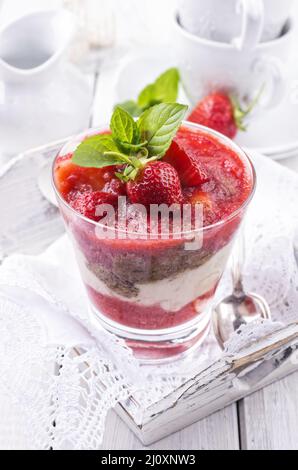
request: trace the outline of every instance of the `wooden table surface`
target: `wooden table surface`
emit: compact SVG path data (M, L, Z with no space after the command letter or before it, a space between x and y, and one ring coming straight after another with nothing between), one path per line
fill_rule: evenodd
M298 372L237 403L232 405L189 427L155 444L148 448L155 449L175 450L192 449L204 450L219 449L276 449L298 449ZM25 431L20 420L18 411L10 399L3 394L0 388L0 449L22 449L26 447ZM142 449L143 447L132 433L114 412L110 412L107 421L106 432L102 448L107 450L120 449ZM282 164L298 172L298 154L297 158L281 161ZM96 125L98 118L95 114L91 124ZM103 91L95 89L95 96Z

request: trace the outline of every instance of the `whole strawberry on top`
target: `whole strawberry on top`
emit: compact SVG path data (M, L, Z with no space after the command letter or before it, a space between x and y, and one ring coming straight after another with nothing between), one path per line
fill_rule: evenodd
M169 205L182 203L183 199L181 184L178 173L173 166L165 162L159 161L150 164L145 167L138 176L135 181L131 181L127 183L127 193L131 202L134 203L140 203L144 205L157 204L167 204Z
M206 126L219 132L232 139L236 137L238 130L246 131L245 119L252 110L258 99L258 97L249 105L247 109L242 108L236 99L232 98L226 94L221 92L215 92L202 99L194 109L188 118L189 121Z

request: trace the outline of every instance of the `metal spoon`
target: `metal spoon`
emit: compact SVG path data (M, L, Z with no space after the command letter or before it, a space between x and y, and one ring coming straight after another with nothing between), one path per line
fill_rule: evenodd
M260 319L271 319L271 315L269 306L265 300L259 295L252 293L245 293L242 280L242 269L244 265L245 257L244 235L241 233L239 240L239 249L233 258L232 274L234 289L232 294L221 301L213 308L213 325L214 333L219 344L222 349L231 336L240 326L245 325Z

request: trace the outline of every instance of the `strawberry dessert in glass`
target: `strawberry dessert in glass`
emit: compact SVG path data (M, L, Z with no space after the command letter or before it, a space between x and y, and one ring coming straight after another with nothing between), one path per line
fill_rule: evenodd
M255 189L255 172L245 153L229 139L209 129L183 121L186 107L176 104L155 105L143 113L137 122L121 108L115 109L109 129L93 130L65 146L55 160L53 171L54 184L61 212L75 248L82 278L87 290L93 322L124 339L137 356L145 360L165 360L184 353L201 344L208 334L211 320L210 305L228 260L235 236Z

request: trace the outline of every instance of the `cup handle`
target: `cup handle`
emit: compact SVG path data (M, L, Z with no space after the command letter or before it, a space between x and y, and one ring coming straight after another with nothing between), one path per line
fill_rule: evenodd
M283 62L276 57L264 55L258 57L253 64L253 75L259 78L263 76L264 91L260 99L260 104L263 109L270 109L278 105L284 97L287 89L287 79Z
M236 48L242 51L245 50L253 50L258 44L260 42L264 27L264 5L263 0L239 0L237 7L239 14L242 13L242 28L241 37L235 38L233 42Z

